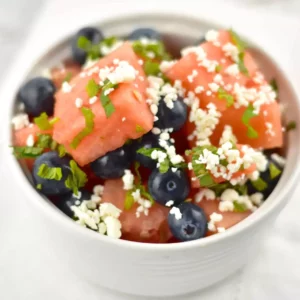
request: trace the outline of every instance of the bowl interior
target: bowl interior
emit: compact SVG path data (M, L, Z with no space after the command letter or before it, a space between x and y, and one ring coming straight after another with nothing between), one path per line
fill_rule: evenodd
M203 36L206 31L212 28L218 28L218 25L187 17L162 15L140 15L120 18L97 24L92 25L100 28L106 36L114 35L124 37L134 29L138 27L152 27L163 33L163 38L167 47L178 58L181 48L192 45ZM285 151L288 159L284 173L274 192L258 211L220 236L224 237L228 234L233 234L254 222L256 219L261 217L281 202L286 200L281 200L284 196L284 189L288 189L287 186L292 185L295 180L298 170L300 148L296 138L298 133L298 129L286 135ZM255 59L268 80L275 78L279 87L279 99L285 109L285 115L288 120L292 120L299 121L299 105L295 94L288 80L277 64L258 46L245 38ZM73 32L68 37L58 42L46 53L42 55L23 77L23 82L29 78L40 74L46 68L57 66L63 60L70 57L70 42ZM60 214L62 222L72 222L59 211L51 202L45 198L48 210L52 210L51 214ZM12 94L10 110L9 114L12 116L17 110L18 106ZM205 243L216 239L223 238L216 235L202 240L195 241L189 243ZM26 168L22 166L23 171L29 180L31 176ZM12 136L11 131L9 128L8 143L12 144ZM36 192L35 201L44 201ZM14 161L14 167L20 168L14 158L10 158ZM74 231L79 227L74 222ZM125 241L116 241L120 243L133 243ZM34 189L27 184L26 189ZM92 232L87 234L92 234L100 236ZM74 27L74 32L78 29ZM159 245L162 246L171 246L169 245ZM178 247L177 244L172 247Z

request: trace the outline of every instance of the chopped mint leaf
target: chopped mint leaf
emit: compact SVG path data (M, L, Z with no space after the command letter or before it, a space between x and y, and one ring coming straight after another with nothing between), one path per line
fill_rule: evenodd
M148 76L152 75L153 76L157 76L160 72L161 74L160 68L160 64L158 62L154 62L150 60L146 60L143 66L145 73Z
M296 122L294 121L289 122L286 126L286 131L288 131L296 129Z
M104 39L101 41L100 45L104 45L108 47L110 47L114 45L118 40L119 39L115 36L112 36L108 37Z
M59 118L54 118L51 120L49 120L48 116L44 111L39 117L35 117L34 119L34 123L40 128L38 129L44 130L48 130L52 129L53 125L54 124L59 121Z
M250 138L256 138L258 137L258 133L250 124L250 120L254 117L258 115L254 113L254 108L252 104L249 104L249 105L245 111L242 117L242 121L245 126L246 126L248 130L247 132L247 136Z
M36 187L39 191L40 190L42 189L42 184L37 184Z
M71 79L73 75L72 76L72 72L68 72L63 80L63 82L69 82Z
M77 163L73 160L71 160L70 163L71 173L70 173L65 181L65 183L66 187L72 190L75 195L78 195L78 192L79 188L84 187L87 181L87 175L78 167Z
M208 173L203 175L199 178L200 184L200 186L203 187L210 187L216 184L212 176L210 176L212 175Z
M151 155L154 150L161 151L163 150L159 148L140 148L137 150L137 154L138 153L151 158Z
M90 40L86 37L84 36L80 36L77 40L77 47L87 52L88 52L92 44Z
M39 134L38 137L37 144L36 142L37 147L43 148L46 149L51 148L52 140L52 138L50 134Z
M85 128L80 132L76 135L71 144L71 147L75 150L82 140L83 139L91 133L92 133L94 126L94 118L95 116L91 109L84 107L83 108L82 106L81 111L84 116L85 120Z
M170 60L171 56L167 52L163 43L164 42L158 41L153 41L153 43L145 44L138 40L137 40L133 42L132 46L135 53L144 58L149 59L149 52L153 53L154 57L150 59L166 60Z
M279 91L278 86L276 79L274 77L269 83L275 93L278 95L278 89Z
M240 37L236 32L231 29L230 28L229 32L231 36L233 42L237 48L239 52L238 57L239 59L237 63L239 68L240 72L247 76L249 76L249 72L244 63L244 59L245 51L247 46L246 44Z
M135 202L133 197L132 194L133 190L128 190L126 193L124 207L125 210L130 210L134 204L134 202Z
M240 203L236 201L233 201L234 208L234 212L243 213L241 212L246 212L248 210L246 205L244 203Z
M37 175L41 177L42 178L50 180L54 180L58 181L61 180L62 176L62 169L59 167L50 167L46 164L41 164L39 168L38 173Z
M252 185L259 191L264 191L268 186L268 184L261 178L256 179L258 180L252 181L251 180Z
M66 151L65 147L62 145L58 145L57 147L57 151L59 155L59 157L61 157L65 156L67 152Z
M227 107L229 107L233 105L234 103L234 97L230 94L224 89L221 87L218 89L217 96L219 99L223 99L226 100L227 104Z
M229 32L231 36L233 42L236 46L238 48L239 52L244 52L247 46L247 45L234 30L230 29Z
M20 159L25 158L35 158L41 155L42 154L44 149L40 147L28 147L24 146L26 147L13 147L13 153L16 157L16 158Z
M88 82L87 87L86 85L86 90L88 94L89 97L91 98L97 95L101 88L99 84L96 83L94 79L90 79Z
M277 177L281 174L282 171L273 163L270 163L269 166L270 178L273 179Z
M134 165L134 169L138 179L138 181L137 185L141 185L142 183L142 178L140 172L139 173L140 163L136 161L135 161Z
M209 188L212 189L214 191L217 197L220 197L225 190L228 189L233 189L238 192L239 195L246 195L248 194L248 190L247 185L237 185L233 186L230 182L225 182L217 184L214 186Z
M159 168L159 172L161 173L165 173L169 170L170 166L170 161L167 157L163 162L160 163Z
M219 73L222 69L222 66L221 65L217 65L215 69L215 72Z
M145 132L145 129L141 126L140 125L136 125L136 133L141 133Z
M108 94L106 94L106 91L110 89L113 89L118 87L118 84L114 84L112 83L108 80L106 80L102 89L100 96L100 101L104 109L105 113L108 119L115 111L115 108Z
M245 53L243 51L241 54L240 52L238 56L239 58L239 59L237 63L238 65L238 69L239 67L240 72L247 76L249 76L249 72L245 65L244 61L244 57Z

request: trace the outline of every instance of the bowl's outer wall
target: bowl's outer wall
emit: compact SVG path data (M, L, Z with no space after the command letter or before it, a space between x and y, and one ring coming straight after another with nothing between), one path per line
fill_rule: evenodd
M77 224L71 224L72 220L62 220L59 211L55 212L51 204L45 203L25 181L21 183L28 197L33 200L33 208L40 223L53 242L53 249L60 258L62 263L66 263L72 270L90 282L116 290L133 294L156 296L176 295L190 292L204 288L223 279L240 268L255 256L260 243L278 214L290 197L293 189L291 185L282 198L282 187L287 184L294 169L299 163L299 146L294 141L295 135L289 139L289 146L288 153L291 158L279 184L272 195L276 194L277 198L271 196L255 215L263 215L251 223L251 218L257 217L253 215L241 223L248 224L235 234L224 233L225 238L221 237L214 241L214 237L206 239L214 242L194 244L196 246L175 245L172 249L168 247L137 247L135 243L120 245L108 241L108 238L100 238L84 229L76 228ZM166 33L167 40L170 41L170 34L176 32L175 46L180 47L199 38L208 29L218 27L213 24L208 24L198 20L175 16L136 16L131 18L114 20L98 26L108 35L125 35L139 25L155 27L159 30ZM280 86L280 95L283 101L290 103L289 114L293 120L300 120L297 100L285 77L276 66L263 52L256 50L256 55L263 69L275 76ZM39 73L41 69L54 65L69 53L67 41L61 43L45 55L32 69L29 76ZM14 169L17 164L10 158Z

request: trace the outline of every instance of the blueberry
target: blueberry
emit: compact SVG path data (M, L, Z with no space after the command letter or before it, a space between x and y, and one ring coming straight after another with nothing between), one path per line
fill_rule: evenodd
M83 189L78 192L78 196L77 197L72 193L70 193L61 197L60 198L59 202L57 203L57 207L62 211L68 216L72 218L73 216L73 210L72 212L71 206L75 206L73 205L79 206L84 200L90 200L91 197L91 193L86 190L83 190ZM80 204L77 204L77 200L80 203Z
M152 170L152 172L148 180L148 188L151 195L155 200L157 202L164 205L170 200L174 201L174 204L177 205L184 201L188 195L190 191L189 179L187 175L184 171L179 169L175 173L170 169L165 173L160 173L158 169Z
M177 220L174 214L169 213L168 217L168 221L169 227L172 233L175 237L181 241L186 241L195 240L204 237L206 233L207 229L207 220L204 212L201 208L196 205L192 203L184 202L177 207L181 214L181 218Z
M34 183L38 188L42 194L49 195L61 195L70 192L70 189L65 186L65 181L70 173L70 158L66 156L60 158L56 151L52 151L43 154L36 159L34 163L33 170L33 177ZM62 176L60 180L52 179L45 179L38 175L39 170L42 164L46 165L50 168L61 168Z
M147 133L149 134L144 135L141 140L137 141L136 140L135 149L137 151L141 148L149 149L152 148L160 148L158 140L158 136L151 133ZM154 169L155 168L157 163L149 157L146 156L136 152L135 156L135 160L137 161L143 166L150 169Z
M105 179L119 178L123 176L124 170L129 168L132 161L131 147L126 145L113 151L109 152L105 155L97 159L91 163L91 167L96 176Z
M81 64L85 64L83 63L85 62L87 57L87 53L82 49L77 46L78 39L81 35L85 37L92 42L92 44L99 44L104 37L101 31L96 28L90 27L86 27L81 29L75 34L75 35L72 40L71 44L72 50L72 56L75 61Z
M145 38L156 40L161 40L161 36L160 33L155 30L151 28L139 28L135 30L128 36L128 40L138 40L144 37Z
M262 191L257 190L250 180L248 181L247 182L248 194L252 194L257 192L261 192L264 196L264 199L268 199L267 198L272 192L276 186L279 181L280 178L283 170L282 166L277 163L277 161L272 158L272 153L267 152L269 153L265 153L268 160L268 163L266 171L260 173L260 178L267 183L267 188ZM281 172L279 175L274 178L271 178L270 168L270 164L273 164L276 168L280 170Z
M179 96L177 100L173 102L174 106L175 107L171 108L168 107L163 99L159 102L158 110L157 114L158 120L154 125L162 129L171 128L173 128L175 132L176 131L180 129L185 123L187 119L187 105L182 101L184 100L180 97Z
M42 112L46 112L49 116L53 115L54 103L54 94L56 89L52 81L46 78L41 77L37 77L30 80L21 87L18 93L17 97L20 101L24 103L26 113L34 117L39 116Z

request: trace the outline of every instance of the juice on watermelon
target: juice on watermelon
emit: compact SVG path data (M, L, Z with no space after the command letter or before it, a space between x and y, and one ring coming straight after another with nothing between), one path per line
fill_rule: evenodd
M24 159L31 171L35 188L54 202L56 206L79 224L97 233L134 242L151 243L167 243L189 241L224 232L257 210L268 197L278 182L284 167L284 159L276 153L283 145L283 126L276 85L268 83L254 57L237 33L232 30L208 31L200 45L183 48L180 57L172 57L166 50L161 34L152 29L134 30L126 40L114 37L104 37L99 29L88 27L80 30L73 38L70 46L72 54L61 66L51 69L46 78L41 76L30 80L21 87L18 96L24 110L14 117L14 153L18 159Z

